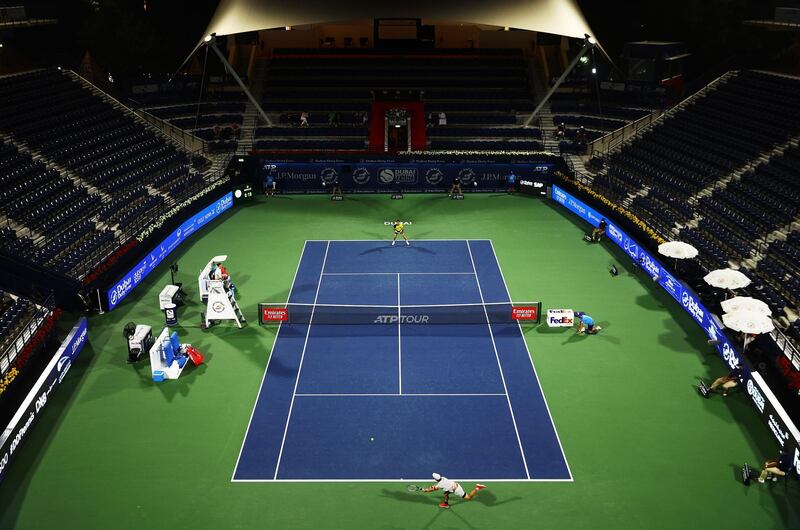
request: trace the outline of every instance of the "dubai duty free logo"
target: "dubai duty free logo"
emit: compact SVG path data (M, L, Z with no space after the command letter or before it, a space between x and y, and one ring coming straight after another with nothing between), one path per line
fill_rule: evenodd
M378 177L380 182L384 184L389 184L393 182L395 178L394 170L387 168L383 168L385 169L380 169Z
M464 168L459 171L458 176L462 183L466 185L471 184L475 181L476 175L472 168Z
M338 173L335 168L331 167L327 167L322 170L320 174L321 178L324 183L329 184L333 183L338 177Z
M697 302L690 296L688 292L684 291L682 295L682 304L687 310L698 322L703 323L704 319L704 313Z
M370 171L365 167L361 167L356 169L353 173L353 179L355 183L359 185L363 185L367 183L370 179L371 175Z
M618 242L622 242L623 240L623 236L619 229L613 224L609 222L608 227L608 232L611 237L616 241Z
M442 171L438 168L431 168L426 171L425 178L427 183L434 186L439 184L444 180L444 175Z
M762 394L756 385L754 384L752 379L748 379L747 385L747 389L748 393L752 398L757 407L762 414L764 412L765 404L765 400Z

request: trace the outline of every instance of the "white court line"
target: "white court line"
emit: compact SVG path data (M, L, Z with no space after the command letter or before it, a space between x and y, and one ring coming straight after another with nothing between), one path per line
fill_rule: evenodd
M499 393L401 393L313 393L298 393L295 397L410 397L469 397L474 396L478 397L489 396L504 396L507 394Z
M399 394L402 394L402 352L401 329L401 322L400 315L401 317L400 282L400 274L397 274L397 304L398 326L398 390Z
M474 275L474 272L396 272L398 273L392 272L327 272L323 275L330 276L352 276L375 275L392 275L396 274L403 275Z
M513 410L507 388L502 368L489 317L485 307L485 303L480 284L480 280L478 276L470 246L469 241L467 241L467 247L472 265L476 275L476 280L481 300L484 305L484 311L491 340L496 357L497 363L500 373L507 401L520 451L522 459L525 469L527 478L530 479L530 475L520 437Z
M280 464L290 421L294 402L303 364L305 354L312 325L314 313L313 307L311 313L309 320L308 327L304 342L299 365L288 414L278 457L275 470L274 479L277 479ZM324 270L330 245L330 241L328 241L325 252L320 272L314 300L315 305L320 290L322 278L322 272Z
M271 350L268 360L262 379L251 413L238 455L231 479L233 482L243 450L260 396L261 392L264 388L264 384L270 363L272 359L272 352ZM307 241L304 243L300 258L298 261L291 285L289 293L287 296L287 304L291 297L295 282L307 245ZM278 327L273 345L277 344L278 339L282 326L282 321Z
M262 303L262 305L273 306L294 306L319 308L332 307L346 307L388 309L394 309L398 307L397 305L381 305L359 304L322 304L300 303ZM537 302L493 302L491 303L475 303L453 304L430 304L408 305L400 306L403 308L425 308L448 307L475 307L490 306L511 305L516 304L520 305L527 304L534 304Z
M305 240L308 242L331 242L335 243L340 242L379 242L384 243L391 244L391 239L385 239L387 240L379 239L355 239L333 240ZM441 241L449 242L452 241L464 242L468 240L464 239L410 239L411 242L418 241L434 242ZM489 241L489 239L470 239L473 241Z
M374 479L238 479L231 482L252 483L346 483L403 483L405 484L413 482L433 482L429 476L424 478L396 478ZM493 478L458 478L457 482L475 482L479 483L486 482L492 483L501 482L532 483L537 482L571 482L571 479L515 479Z
M574 481L574 479L557 430L547 401L545 393L540 381L529 349L522 330L520 322L517 321L518 327L530 361L531 367L536 378L547 411L562 454L562 457L567 467L570 477L568 481ZM511 300L510 292L507 285L505 278L496 253L491 240L489 240L495 260L498 266L508 299ZM563 479L565 482L568 479Z

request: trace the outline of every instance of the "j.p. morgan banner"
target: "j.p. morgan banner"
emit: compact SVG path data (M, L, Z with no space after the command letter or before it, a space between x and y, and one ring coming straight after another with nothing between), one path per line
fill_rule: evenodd
M735 367L741 360L738 351L728 340L717 318L706 309L695 293L679 280L670 274L655 258L615 224L607 220L607 237L615 243L655 281L674 298L704 331L728 366ZM746 363L742 362L745 367L745 384L754 404L767 423L770 429L782 447L795 452L795 464L800 474L800 436L795 425L790 420L776 399L756 372L750 373ZM594 209L556 185L552 185L552 199L596 227L603 216Z
M118 304L176 248L192 234L214 219L233 205L233 194L229 192L207 207L187 220L167 237L157 246L147 256L128 272L107 292L108 310L110 311Z
M32 427L41 414L51 394L61 383L76 358L85 345L88 337L87 319L84 317L74 326L33 387L0 437L0 483L5 478L9 465L17 455L22 444L29 434Z
M281 192L298 193L317 193L325 191L327 187L337 181L345 193L406 191L438 192L448 189L456 178L460 179L463 190L488 191L503 191L508 188L507 178L512 172L516 177L516 182L526 181L532 187L542 189L549 185L555 165L551 163L512 164L422 163L367 162L363 163L279 162L263 161L261 165L263 180L272 177Z

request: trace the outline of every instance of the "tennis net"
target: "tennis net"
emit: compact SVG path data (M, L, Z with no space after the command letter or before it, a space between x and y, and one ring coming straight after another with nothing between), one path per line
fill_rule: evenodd
M414 325L457 324L498 324L522 322L538 323L541 312L541 302L526 302L522 303L503 302L499 303L423 305L348 305L326 304L275 304L263 303L259 304L259 323L264 324L273 324L277 323L327 325L343 324L350 325L373 324L394 325L403 324Z

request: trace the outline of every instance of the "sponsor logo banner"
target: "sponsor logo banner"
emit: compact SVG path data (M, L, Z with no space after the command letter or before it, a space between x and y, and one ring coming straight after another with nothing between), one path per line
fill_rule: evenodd
M669 293L676 301L681 301L683 293L683 288L681 283L668 272L662 268L659 283L663 289Z
M233 206L233 194L229 192L213 203L184 222L151 251L146 257L137 264L107 291L108 311L113 309L176 248L190 235Z
M276 308L262 307L262 322L282 322L288 320L288 310L285 308Z
M38 418L46 405L51 394L61 383L88 339L87 319L83 317L75 325L43 371L39 378L13 417L0 436L0 483L4 479L10 463L15 458L20 447L29 434L32 426Z
M538 320L538 308L535 306L513 306L512 309L512 319L520 321L534 321Z
M615 225L609 223L608 234L611 239L642 266L652 276L657 276L659 285L673 297L692 317L704 330L728 366L733 368L740 363L740 357L736 349L727 339L720 325L705 307L701 304L696 295L671 274L633 239ZM757 372L748 373L745 366L746 390L753 403L782 447L789 445L794 452L794 464L800 476L800 433L785 413L777 400ZM600 218L599 214L581 201L554 184L552 199L585 220L596 226L595 219Z
M570 327L574 325L574 312L570 309L547 309L547 323L548 327Z
M554 164L521 163L517 164L505 163L493 164L482 161L464 161L459 163L442 161L395 163L380 160L372 161L365 159L355 163L335 160L317 160L306 162L264 160L261 165L262 171L262 181L273 176L277 187L283 193L318 193L325 190L323 184L328 185L337 179L345 191L357 192L374 191L393 191L399 187L406 191L440 191L448 189L455 177L460 178L465 189L488 191L504 191L509 187L505 177L513 172L520 181L530 182L533 188L543 189L550 184Z

